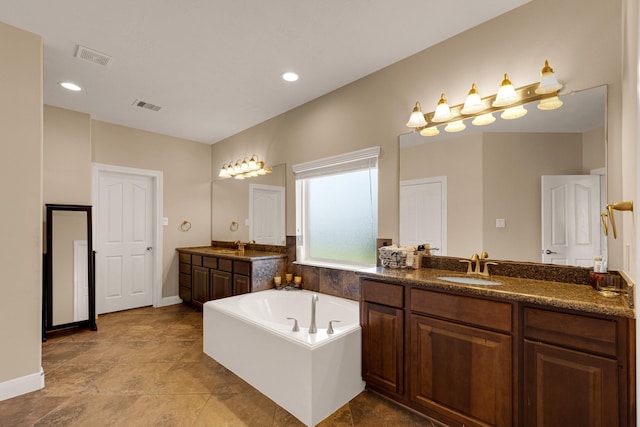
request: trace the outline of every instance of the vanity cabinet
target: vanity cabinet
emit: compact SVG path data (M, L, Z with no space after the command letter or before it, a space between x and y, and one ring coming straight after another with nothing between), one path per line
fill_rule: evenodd
M410 292L410 386L409 397L412 402L432 414L437 413L465 426L477 425L512 426L513 382L512 304L412 288Z
M244 259L234 259L234 257L216 256L193 253L196 251L186 251L179 249L179 296L186 303L201 308L203 304L210 300L266 289L273 287L272 279L275 275L284 274L284 269L286 262L286 257L262 257L256 256L250 260Z
M363 378L368 384L397 396L402 396L404 392L404 321L403 298L404 290L403 286L364 280L362 284L361 292L363 300L361 314L361 323L363 327L362 344L363 357L362 364Z
M361 277L362 364L363 378L368 388L451 426L608 426L627 426L635 423L634 386L634 322L631 318L585 312L488 295L466 294L464 288L453 290Z
M524 378L525 426L564 426L569 425L592 426L608 426L627 425L626 419L622 420L620 415L625 414L626 394L619 381L625 382L626 360L620 356L620 333L626 331L626 319L600 318L527 307L524 311Z

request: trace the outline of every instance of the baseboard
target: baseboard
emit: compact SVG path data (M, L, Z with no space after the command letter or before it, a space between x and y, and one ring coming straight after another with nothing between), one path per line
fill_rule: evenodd
M8 399L45 388L44 387L44 372L41 367L40 372L21 377L0 383L0 401Z
M170 297L162 297L162 298L159 303L158 307L163 307L182 303L182 299L178 296L172 296Z

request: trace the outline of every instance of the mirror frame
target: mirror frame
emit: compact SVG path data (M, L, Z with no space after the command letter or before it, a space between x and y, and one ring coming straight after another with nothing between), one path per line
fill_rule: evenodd
M46 204L46 251L44 255L43 306L42 320L43 324L42 337L42 341L46 341L48 331L63 329L74 327L87 327L94 331L97 331L95 303L95 255L92 244L92 206L86 205ZM56 211L86 212L87 251L88 257L87 261L88 281L88 319L79 321L56 325L53 324L53 235L53 213Z

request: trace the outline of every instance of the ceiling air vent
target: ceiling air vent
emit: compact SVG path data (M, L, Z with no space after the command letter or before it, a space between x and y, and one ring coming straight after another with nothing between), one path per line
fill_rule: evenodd
M112 58L111 56L102 53L86 47L78 45L77 51L75 57L85 61L100 65L106 67L110 65Z
M159 111L162 107L152 104L136 99L132 104L133 106L148 109L154 111Z

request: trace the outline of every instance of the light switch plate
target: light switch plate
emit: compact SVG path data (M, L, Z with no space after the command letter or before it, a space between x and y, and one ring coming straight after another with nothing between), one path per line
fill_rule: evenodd
M496 220L496 228L505 228L506 226L506 220L503 218L499 218L497 219Z
M164 226L168 226L169 225L169 221L168 217L163 217L162 221L162 225Z

